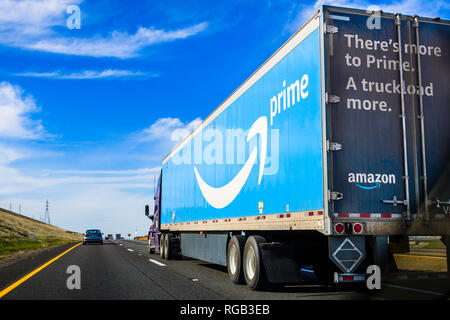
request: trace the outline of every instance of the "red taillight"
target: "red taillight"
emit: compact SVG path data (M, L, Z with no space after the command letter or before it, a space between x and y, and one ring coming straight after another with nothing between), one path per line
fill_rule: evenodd
M343 282L350 281L354 281L354 276L343 276L342 279Z
M336 224L335 225L335 231L338 233L343 233L345 228L344 229L344 225L342 223L338 223Z
M356 224L353 224L353 229L354 233L358 233L358 234L362 232L363 228L362 224L358 223L354 223Z

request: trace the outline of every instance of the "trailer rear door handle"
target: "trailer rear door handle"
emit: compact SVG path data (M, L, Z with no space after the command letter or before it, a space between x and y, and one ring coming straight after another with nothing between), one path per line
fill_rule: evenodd
M392 205L397 206L397 204L406 205L404 206L408 205L408 201L406 200L398 200L396 196L394 195L393 199L391 200L382 200L382 203L389 204L394 204Z

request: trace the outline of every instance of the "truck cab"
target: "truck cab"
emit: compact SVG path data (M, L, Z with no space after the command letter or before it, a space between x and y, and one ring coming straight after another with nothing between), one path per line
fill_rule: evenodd
M148 238L148 251L150 254L155 253L159 253L159 242L161 233L160 230L160 196L161 176L160 172L157 185L154 196L154 207L153 214L150 214L150 209L149 205L145 205L145 214L148 218L152 220L152 223L149 229Z

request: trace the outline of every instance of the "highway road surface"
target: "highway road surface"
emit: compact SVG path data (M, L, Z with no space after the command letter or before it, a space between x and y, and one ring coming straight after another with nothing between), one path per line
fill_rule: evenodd
M235 300L250 299L254 300L271 299L275 300L300 299L328 300L335 299L449 299L450 279L434 279L394 280L382 283L382 289L371 292L349 288L328 287L318 284L313 280L307 280L302 284L274 288L263 292L249 290L245 285L234 285L228 278L226 268L192 259L184 258L180 260L163 260L156 254L148 255L145 242L129 240L106 241L103 245L79 245L71 244L50 249L34 256L0 268L0 295L1 299L145 299L177 299L200 300L230 299ZM67 281L73 274L67 272L70 266L78 266L80 271L80 288L68 289Z

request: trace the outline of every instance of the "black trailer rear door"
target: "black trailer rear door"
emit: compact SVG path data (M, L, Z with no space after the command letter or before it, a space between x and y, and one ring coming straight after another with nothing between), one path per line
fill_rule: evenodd
M327 137L330 146L329 189L335 197L342 194L342 199L333 201L331 207L334 213L378 213L399 214L406 220L421 217L428 219L436 214L441 215L450 214L450 167L450 88L449 84L450 64L450 25L446 22L384 14L325 7L327 102ZM426 207L425 196L429 201Z

